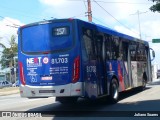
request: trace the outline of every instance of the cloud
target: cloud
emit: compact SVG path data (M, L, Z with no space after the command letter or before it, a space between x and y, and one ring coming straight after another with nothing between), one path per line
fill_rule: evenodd
M158 25L160 25L160 21L145 21L141 23L141 28L139 29L141 29L139 32L138 24L133 27L134 28L128 29L123 26L118 25L114 27L114 29L125 34L138 38L140 38L139 34L141 30L141 35L143 40L151 41L152 38L160 38L160 29Z
M64 5L66 1L64 0L39 0L41 3L49 6L58 6L56 5L61 6L63 3Z
M113 28L119 32L129 35L134 37L139 38L139 32L137 30L133 29L128 29L123 26L116 26Z
M1 25L0 29L1 33L0 31L0 42L2 43L7 47L9 47L9 42L8 42L10 39L12 35L13 35L17 36L18 24L20 26L24 24L22 23L18 20L12 18L6 17L1 20L0 21L0 27Z
M73 6L72 8L73 3L72 2L68 2L65 0L39 0L42 5L43 5L45 9L42 14L42 16L44 16L49 19L52 17L55 18L65 18L73 16L74 12L74 10L72 10ZM69 4L70 3L72 4Z
M44 16L45 16L49 18L53 17L54 18L63 18L78 17L76 16L80 17L83 16L81 17L85 17L85 12L86 12L85 8L84 3L83 1L75 1L59 0L39 0L42 5L44 5L45 9L46 10L42 13L43 15Z
M155 20L153 21L147 21L143 23L142 24L143 28L142 26L142 31L146 33L147 35L151 35L152 38L158 38L159 37L160 39L160 29L159 24L160 26L160 21Z

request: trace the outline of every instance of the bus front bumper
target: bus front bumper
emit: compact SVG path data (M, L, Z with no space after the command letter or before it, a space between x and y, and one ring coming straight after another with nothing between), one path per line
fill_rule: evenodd
M36 86L24 85L20 85L20 93L21 97L34 98L52 97L68 96L83 96L83 89L82 84L81 82L77 82L77 83L72 84L74 83L72 83L64 85L54 86Z

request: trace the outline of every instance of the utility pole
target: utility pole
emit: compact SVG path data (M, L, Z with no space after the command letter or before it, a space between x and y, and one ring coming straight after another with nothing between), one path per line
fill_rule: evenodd
M139 28L139 32L140 40L142 38L141 35L141 30L140 21L139 14L140 14L139 10L137 11L138 17Z
M137 14L138 15L138 19L139 29L139 33L140 39L142 39L141 32L140 17L139 15L145 13L149 11L144 12L140 12L138 9L137 12L134 14L130 14L133 15Z
M87 15L88 13L87 17L88 15L88 21L91 22L92 22L92 16L91 5L91 1L89 0L87 0L88 6L88 10Z

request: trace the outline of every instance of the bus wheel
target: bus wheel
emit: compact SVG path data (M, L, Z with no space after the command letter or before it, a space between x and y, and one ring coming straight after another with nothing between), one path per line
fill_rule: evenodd
M118 102L119 94L118 88L119 88L117 81L115 78L113 78L110 86L110 93L109 98L111 103L114 104Z
M58 101L63 104L73 104L77 102L78 98L79 97L56 97L56 101Z

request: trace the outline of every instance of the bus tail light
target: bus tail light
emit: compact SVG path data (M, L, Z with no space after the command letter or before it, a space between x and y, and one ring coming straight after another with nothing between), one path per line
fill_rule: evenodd
M24 76L24 71L22 62L19 62L20 74L20 80L23 86L24 85L26 84Z
M74 83L78 81L80 76L80 57L79 56L74 59L73 73L73 77L72 82Z

